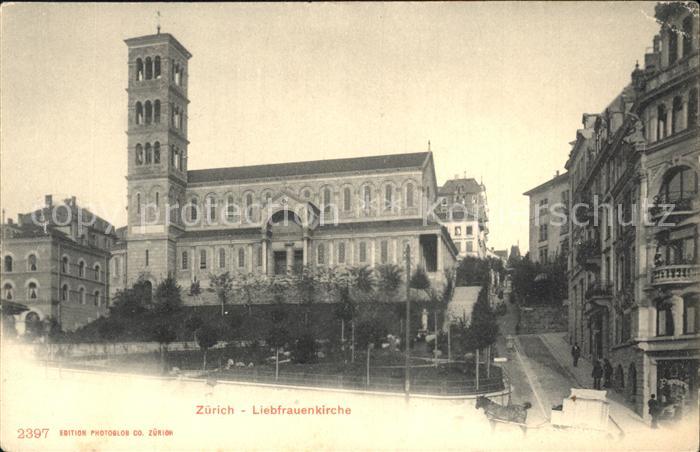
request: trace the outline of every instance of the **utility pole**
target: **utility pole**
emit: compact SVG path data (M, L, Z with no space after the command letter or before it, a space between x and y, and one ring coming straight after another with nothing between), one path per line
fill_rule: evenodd
M405 340L405 387L404 387L407 400L410 392L410 293L411 263L410 246L408 243L405 248L406 268L406 317Z

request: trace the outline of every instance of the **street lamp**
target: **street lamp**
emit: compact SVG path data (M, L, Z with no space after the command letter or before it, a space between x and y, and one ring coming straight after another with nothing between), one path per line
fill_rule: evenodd
M405 250L406 280L406 319L405 342L405 382L404 386L406 399L409 397L410 389L410 279L411 271L410 273L411 264L410 245L406 244Z
M504 365L501 368L505 377L508 393L508 405L511 405L511 395L510 380L508 376L507 369ZM504 364L508 362L508 358L506 357L494 357L493 360L494 363L502 363Z

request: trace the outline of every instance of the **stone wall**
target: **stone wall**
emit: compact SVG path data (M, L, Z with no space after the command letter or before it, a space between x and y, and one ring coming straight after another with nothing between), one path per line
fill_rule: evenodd
M518 313L518 323L516 328L517 334L534 334L556 332L566 332L568 327L568 316L567 307L563 305L561 306L519 306Z

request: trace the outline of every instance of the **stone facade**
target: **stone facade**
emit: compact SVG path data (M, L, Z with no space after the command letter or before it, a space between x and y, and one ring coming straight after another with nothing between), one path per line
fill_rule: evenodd
M632 71L631 82L601 114L585 114L567 165L571 178L573 251L569 260L570 280L569 334L591 358L609 358L615 370L615 386L640 415L647 416L646 401L655 393L668 412L680 417L696 406L700 352L700 294L698 248L700 148L698 144L698 81L700 62L698 51L698 13L678 3L657 5L657 18L662 25L660 34L655 37L652 51L645 56L645 68Z
M545 263L553 261L560 255L567 255L569 250L569 229L568 214L570 207L569 184L569 177L568 173L561 174L557 173L554 178L524 193L524 195L529 197L529 248L530 260L534 262Z
M447 229L425 214L438 196L432 153L428 152L283 164L197 170L188 170L187 112L188 52L171 34L156 34L126 40L129 58L128 173L128 224L122 240L115 246L112 259L114 291L132 284L140 277L154 284L171 274L186 289L196 280L206 288L211 275L224 272L270 276L298 272L301 267L329 268L386 264L403 265L406 246L411 246L412 268L423 265L435 282L441 281L444 270L453 267L457 252ZM215 302L207 293L197 297L185 297L189 304Z
M486 258L488 254L487 242L488 238L488 206L486 194L486 187L472 178L460 178L456 176L439 188L438 205L435 210L440 221L448 230L457 248L460 258L468 256Z
M20 215L17 223L9 221L2 227L2 271L1 276L2 300L21 304L24 310L14 318L18 334L24 334L27 322L55 319L64 330L73 330L105 314L109 304L109 266L111 245L116 239L111 230L111 225L78 206L74 198L54 205L51 196L46 196L46 207L31 213ZM81 224L79 218L84 218L86 224Z

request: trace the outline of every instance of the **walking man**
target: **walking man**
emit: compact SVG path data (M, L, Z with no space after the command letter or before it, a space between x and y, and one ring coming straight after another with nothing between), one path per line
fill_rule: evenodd
M604 385L602 385L606 388L610 388L612 385L611 379L612 381L613 368L610 362L606 357L604 360L603 368L604 380Z
M603 370L601 365L600 360L596 359L595 358L592 373L593 381L593 385L594 389L599 390L601 389L601 378L603 375Z
M660 404L656 398L655 394L651 394L651 398L648 401L648 411L651 416L651 428L658 429L658 418L660 411Z
M571 354L573 359L573 366L577 368L578 361L580 357L581 352L580 348L577 343L575 343L571 350Z

